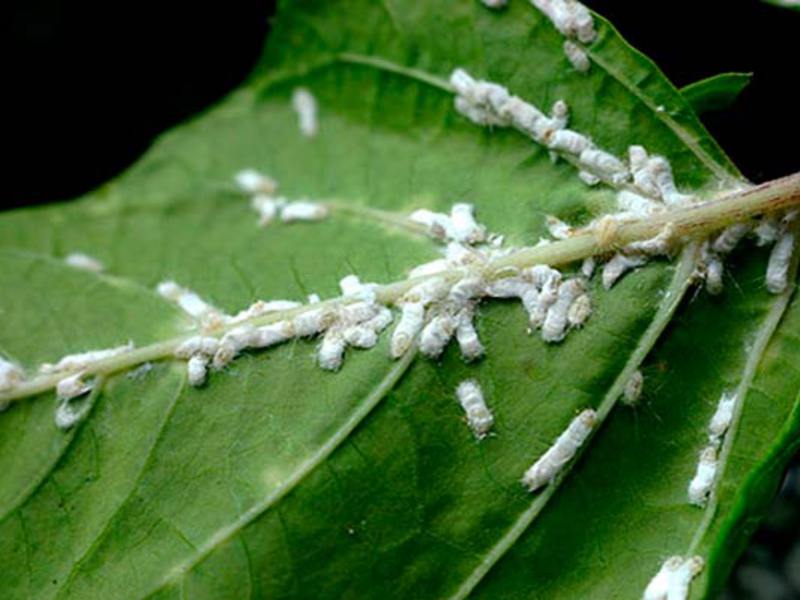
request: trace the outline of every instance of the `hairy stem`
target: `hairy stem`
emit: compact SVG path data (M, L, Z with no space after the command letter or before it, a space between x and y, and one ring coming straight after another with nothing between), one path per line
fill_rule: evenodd
M710 201L672 210L668 212L639 220L612 221L600 236L597 228L586 228L570 238L540 246L523 248L507 256L492 261L482 268L482 275L489 279L503 278L515 273L517 269L542 264L557 266L570 263L620 247L633 242L652 238L670 223L676 238L686 241L699 239L714 231L755 216L800 206L800 172ZM87 376L108 375L134 367L142 363L171 357L178 346L188 338L202 332L199 330L98 361L84 371ZM413 287L432 278L442 278L453 284L465 275L464 269L453 269L433 275L403 280L380 286L376 289L377 300L384 305L393 305ZM0 392L0 403L13 401L38 394L53 388L70 372L36 376L7 391ZM292 318L308 310L326 306L335 306L354 301L345 297L337 297L324 302L287 311L279 311L251 319L247 323L258 326ZM219 328L208 334L220 336L240 323Z

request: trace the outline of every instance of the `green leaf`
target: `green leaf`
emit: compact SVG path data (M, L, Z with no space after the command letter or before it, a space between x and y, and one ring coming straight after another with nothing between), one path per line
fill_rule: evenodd
M371 351L349 351L340 374L323 373L315 364L315 341L302 341L241 357L199 390L185 385L182 362L160 361L147 373L113 375L91 398L91 414L66 435L53 426L53 393L15 403L0 419L0 554L9 598L208 597L513 597L588 598L637 597L668 555L699 553L708 565L693 587L693 597L706 597L723 582L735 555L725 548L741 546L796 442L798 308L763 291L764 254L748 247L736 256L727 292L719 299L693 293L679 306L694 267L689 249L671 264L661 260L624 278L610 293L593 284L594 315L583 330L552 346L526 333L527 319L517 303L484 304L476 322L488 356L476 365L466 365L451 346L438 363L420 357L389 360L386 337ZM416 208L446 209L456 201L474 201L481 221L516 245L533 245L545 232L545 214L583 223L611 207L613 192L583 186L570 167L513 131L478 129L454 113L451 95L437 84L459 65L545 107L561 97L571 105L571 124L620 156L632 142L669 157L682 187L704 190L739 179L738 172L702 126L681 92L601 18L587 76L573 71L562 54L563 37L524 1L494 13L473 0L424 2L410 0L283 1L261 65L248 85L202 116L164 136L135 167L82 200L0 215L0 349L30 369L61 354L133 341L140 345L186 333L188 324L149 289L163 279L176 279L229 313L259 298L303 299L312 292L335 297L339 278L353 272L368 282L404 279L410 267L439 256L431 241L372 219L368 208L406 214ZM230 183L234 172L252 166L275 176L284 195L336 201L351 209L320 223L259 228L246 200ZM685 492L721 392L738 388L744 397L742 418L725 461L718 502L705 510L688 505ZM522 473L554 440L580 409L592 406L609 418L570 473L535 497L518 484ZM453 390L466 377L479 379L496 418L495 435L477 443L464 423ZM288 98L296 85L308 87L320 102L320 133L315 139L301 138ZM613 408L625 382L645 358L646 399L638 409ZM59 259L71 251L88 252L105 262L109 275L88 274L64 266Z
M693 83L682 88L681 92L697 114L702 114L706 112L723 110L733 105L740 95L749 84L752 78L752 73L737 73L733 72L719 74Z
M797 0L761 0L767 3L784 8L787 8L791 10L800 10L800 3L797 2Z

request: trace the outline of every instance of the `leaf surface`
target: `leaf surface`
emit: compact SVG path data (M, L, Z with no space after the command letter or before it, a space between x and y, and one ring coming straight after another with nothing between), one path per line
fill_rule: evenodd
M724 298L690 297L652 352L688 284L692 257L652 264L624 278L610 293L593 284L594 315L583 330L552 346L526 333L526 316L517 303L495 302L482 306L477 325L488 356L476 365L465 365L452 346L440 360L389 360L385 339L372 351L349 351L340 374L321 372L314 362L315 341L302 341L243 356L199 390L185 386L182 364L165 361L139 377L114 376L92 398L91 415L67 435L52 426L53 394L15 404L0 419L0 445L5 449L0 485L0 553L10 582L9 597L165 597L465 597L637 597L667 555L697 551L709 561L694 596L720 585L733 559L723 548L747 539L743 523L763 504L793 442L798 374L790 368L797 318L793 306L773 338L787 301L762 291L763 255L746 251L737 263ZM173 278L232 313L258 298L303 300L308 293L336 296L338 279L350 272L379 283L403 279L410 267L439 255L431 241L372 220L360 207L406 213L418 207L446 210L454 202L473 201L481 221L516 245L533 245L545 232L544 215L582 223L612 207L613 192L585 187L570 168L513 131L478 129L454 113L451 95L438 85L456 65L495 81L544 108L563 97L571 107L571 124L621 156L633 142L670 158L681 187L702 190L740 175L700 124L688 103L657 69L601 19L588 76L574 72L563 56L561 35L524 1L494 13L473 2L352 1L283 3L261 65L248 85L205 114L167 135L130 171L80 201L1 215L2 284L0 349L29 368L64 353L134 340L138 345L187 331L186 321L149 290L162 279ZM624 383L646 355L647 400L636 410L616 408L572 473L538 497L525 492L518 479L583 407L610 410ZM746 394L742 422L725 470L715 515L688 505L685 498L708 420L722 391L741 385ZM247 200L230 185L234 172L253 166L277 178L283 195L341 202L354 210L319 223L259 228ZM464 423L453 390L467 376L479 379L496 418L495 435L477 443ZM288 99L296 85L308 87L320 102L320 133L313 140L301 137ZM59 264L70 251L88 252L106 263L110 276L89 275Z
M722 73L693 83L682 88L681 92L697 114L713 111L723 110L731 106L750 83L752 79L752 73Z

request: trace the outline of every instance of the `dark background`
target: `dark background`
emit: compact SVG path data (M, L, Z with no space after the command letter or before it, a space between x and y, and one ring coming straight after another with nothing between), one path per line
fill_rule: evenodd
M2 98L11 105L3 113L3 154L11 157L0 191L0 206L8 207L69 198L86 192L121 171L145 151L154 136L223 96L244 79L256 60L275 4L269 0L230 0L212 5L169 0L128 2L72 0L11 0L6 6L0 38L7 47L3 52ZM679 87L722 71L752 71L756 77L733 109L704 117L708 127L748 177L758 182L800 169L800 109L797 92L800 14L752 0L687 0L670 2L589 0L590 6L609 18L633 44L652 58Z
M2 97L5 105L1 141L6 158L0 190L0 209L77 197L123 170L147 149L154 136L224 96L244 79L258 57L275 3L269 0L229 0L212 6L181 1L93 2L78 0L12 0L3 4L0 35L2 45ZM748 177L757 182L800 170L800 105L798 101L800 44L800 14L752 0L674 0L670 2L586 0L590 6L610 19L630 42L652 58L678 86L725 71L752 71L755 79L733 108L702 117L709 129ZM787 586L787 573L800 573L799 513L800 479L795 468L765 525L760 529L732 579L728 598L799 598Z

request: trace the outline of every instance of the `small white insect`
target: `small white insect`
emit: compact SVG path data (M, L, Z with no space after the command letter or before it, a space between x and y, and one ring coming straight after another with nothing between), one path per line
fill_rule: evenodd
M456 322L453 316L445 313L434 316L427 325L425 325L420 336L420 341L419 345L421 353L430 358L437 358L440 356L455 332L456 326Z
M272 178L253 169L245 169L235 174L235 180L237 184L243 191L255 194L259 193L269 195L273 195L277 189L277 183Z
M507 4L508 0L481 0L484 5L489 8L495 9L504 8Z
M433 237L439 239L446 239L448 233L452 228L449 216L443 213L434 212L427 209L418 209L409 215L409 220L422 225L428 229L428 233Z
M616 199L619 210L630 214L635 218L641 218L664 212L666 208L665 206L656 202L651 199L626 190L618 192Z
M195 355L213 356L216 352L219 346L219 339L211 336L193 336L180 344L174 351L175 358L188 359Z
M774 294L779 294L785 291L788 285L788 273L794 248L795 236L790 230L781 234L771 251L768 262L766 278L766 286L769 291Z
M680 566L672 575L669 580L668 592L665 600L687 600L689 596L690 588L692 580L701 572L704 566L704 560L699 556L694 556L684 561Z
M68 265L72 267L98 273L104 271L105 267L101 261L93 257L83 253L78 252L74 252L69 254L64 258L64 262Z
M299 128L303 136L308 137L314 137L318 131L318 105L316 99L308 89L300 87L293 91L291 103L293 108L297 114Z
M526 135L533 138L536 138L537 125L540 121L547 120L547 117L535 106L525 101L518 97L512 96L506 103L501 112L501 116L509 120L514 128Z
M275 197L264 194L256 194L251 199L251 206L259 215L258 225L263 227L273 221L279 214L281 210L286 204L286 199L282 197Z
M665 204L672 207L684 205L693 199L692 196L680 193L676 188L670 163L664 157L656 156L649 159L648 168L651 170L653 178L658 189Z
M723 290L723 278L724 266L722 260L714 253L710 249L710 243L707 241L702 244L700 261L695 271L696 275L704 279L707 292L712 295L719 295Z
M596 186L601 182L601 178L587 171L582 170L578 172L578 177L586 184L590 186Z
M572 328L579 328L583 326L591 315L592 311L591 299L588 294L584 293L578 296L569 308L567 316L568 325Z
M674 241L674 227L672 223L667 223L657 235L651 238L634 242L625 247L625 252L632 254L643 254L649 256L662 256L671 254Z
M601 176L605 176L610 178L614 181L624 181L628 176L628 170L624 163L610 153L595 147L589 147L582 151L579 158L581 163L586 166L589 171Z
M336 318L335 311L328 307L320 307L308 310L295 316L292 320L291 325L294 336L299 337L308 337L313 336L329 328L335 322Z
M355 275L348 275L341 279L339 283L341 292L343 296L361 299L373 304L375 300L375 290L378 284L372 283L364 283Z
M561 240L569 238L573 232L573 228L563 221L552 215L546 215L545 221L548 231L553 238L557 240Z
M190 385L194 387L202 386L205 382L207 374L207 369L209 361L208 357L200 354L198 354L189 358L187 365L187 378Z
M665 561L656 575L651 579L646 588L643 595L642 600L668 600L668 595L670 588L670 583L685 561L681 556L672 556Z
M450 217L451 229L449 237L462 243L473 244L485 241L486 237L486 229L475 220L474 213L474 205L466 203L457 203L452 206Z
M49 374L61 372L74 371L85 369L90 366L99 361L123 354L130 351L134 348L133 342L113 348L87 351L62 357L56 364L44 363L39 367L39 372L45 374Z
M434 278L423 282L415 286L406 293L403 297L403 302L420 303L425 306L443 299L449 292L451 287L445 280Z
M631 270L645 265L647 261L646 257L633 255L629 256L618 253L611 258L603 267L602 276L603 287L608 290L626 273Z
M570 308L577 298L582 295L584 291L584 287L580 279L569 279L561 284L558 290L556 301L548 308L542 327L542 339L547 342L552 343L563 341L567 333L568 319L568 313Z
M461 308L466 306L472 301L485 295L486 293L486 285L482 277L478 276L468 276L461 279L453 285L448 294L448 300L453 304L455 308Z
M733 415L737 400L737 394L731 394L723 393L717 406L717 408L710 421L708 429L709 435L709 441L714 442L719 441L725 434L732 423Z
M486 292L489 297L498 298L521 298L533 284L521 277L508 277L491 281L486 287Z
M556 28L564 35L568 37L574 37L584 43L591 43L596 37L596 32L591 14L585 6L575 0L531 0L532 4L548 17Z
M563 47L563 50L566 57L575 70L581 73L587 73L590 69L591 65L588 54L580 46L569 40L565 40Z
M56 387L56 391L57 397L61 400L69 400L78 397L87 393L92 389L93 385L91 382L87 382L83 380L84 373L80 372L65 378L59 381Z
M491 112L485 108L475 104L461 96L456 96L454 100L454 106L456 111L474 123L481 126L502 126L506 123Z
M342 333L343 338L347 345L358 348L367 349L374 347L378 341L378 336L375 330L365 325L355 325L345 329Z
M7 391L12 389L24 380L24 372L20 367L12 362L0 357L0 391Z
M548 147L552 150L559 151L578 156L585 150L591 146L591 141L585 136L577 132L567 129L560 129L552 134L549 140Z
M321 368L328 370L334 371L338 370L341 366L343 359L344 352L346 348L346 343L342 334L339 330L333 329L324 334L318 353L318 363Z
M567 104L564 100L560 99L553 104L551 111L551 118L555 123L556 128L560 130L565 128L567 126L569 118L569 109Z
M502 118L500 112L510 98L510 95L507 88L497 83L486 81L478 80L473 90L473 98L471 101L480 107L487 110L493 117L498 119L502 125L508 125L507 120Z
M581 269L580 269L582 276L586 278L587 280L592 278L596 267L596 259L592 256L591 256L584 259L581 265Z
M267 348L284 342L294 337L295 333L291 323L287 321L281 321L263 326L254 329L250 336L249 347L254 348Z
M175 281L168 280L158 284L157 291L161 296L175 303L185 312L195 319L199 319L211 315L222 315L221 311L209 303L205 301L196 293L179 285Z
M308 304L316 304L322 301L319 295L315 293L313 293L308 295L307 300Z
M392 335L390 346L390 353L393 358L398 358L404 355L410 348L414 340L420 333L424 324L425 308L423 302L407 302L402 305L401 310L401 317L399 322Z
M721 232L711 244L711 249L716 253L720 255L728 254L734 250L739 243L752 229L752 225L748 223L738 223L728 227Z
M770 245L776 242L780 235L780 231L779 220L775 215L763 217L756 227L754 229L754 233L756 236L756 245L760 247Z
M319 203L308 201L293 201L285 205L281 212L281 220L285 223L290 223L300 221L318 221L326 218L329 212L326 206Z
M63 431L69 430L81 421L89 412L92 405L85 403L77 409L72 403L67 400L60 401L55 410L54 419L56 426Z
M718 463L717 458L717 449L715 443L703 449L701 453L696 472L688 487L688 499L691 504L701 507L705 506L715 480Z
M464 308L456 316L456 327L455 334L461 353L463 360L470 361L476 360L483 356L485 350L478 336L473 322L474 316L474 311L470 308Z
M597 421L597 416L595 411L591 409L585 409L571 421L566 430L559 436L555 442L525 473L521 481L531 493L551 482L560 472L568 462L572 459L591 433Z
M638 370L633 373L624 386L620 401L627 406L635 406L639 401L643 389L644 379L642 372Z
M486 404L482 390L476 380L471 379L461 382L456 389L456 396L466 415L468 425L477 439L482 439L487 435L493 424L494 420L493 416Z

